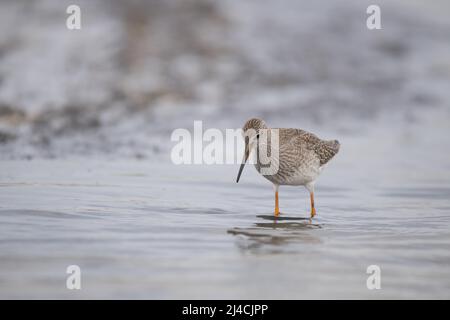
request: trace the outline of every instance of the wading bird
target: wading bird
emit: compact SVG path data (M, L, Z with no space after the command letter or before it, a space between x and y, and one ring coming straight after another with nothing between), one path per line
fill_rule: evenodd
M316 135L300 129L286 128L269 128L263 120L254 118L247 121L243 128L243 134L245 141L245 149L244 158L239 170L236 183L239 182L243 169L251 153L256 152L255 168L267 179L273 183L275 192L275 216L279 216L279 212L278 190L280 185L305 186L310 193L311 209L311 218L315 217L316 211L314 205L314 187L315 181L325 166L339 151L340 145L337 140L321 140ZM269 170L263 171L269 166Z

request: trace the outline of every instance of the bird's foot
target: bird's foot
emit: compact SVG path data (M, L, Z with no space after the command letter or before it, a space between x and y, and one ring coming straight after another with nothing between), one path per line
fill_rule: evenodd
M311 219L316 215L316 211L314 207L313 209L312 207L310 215Z

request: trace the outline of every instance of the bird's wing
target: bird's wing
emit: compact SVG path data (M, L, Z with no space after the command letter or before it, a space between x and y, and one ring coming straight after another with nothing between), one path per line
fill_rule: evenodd
M335 156L338 152L340 147L340 143L336 140L332 140L326 141L322 140L314 146L314 150L317 155L318 155L320 159L321 165L325 164Z
M298 145L313 151L320 161L320 165L324 165L330 160L338 153L340 146L339 142L336 140L322 140L315 135L309 132L299 129L288 129L282 133L287 139L291 140L291 143Z
M279 154L280 159L279 162L279 168L278 173L282 178L286 179L291 176L294 176L298 168L302 167L307 166L312 168L320 166L320 162L314 151L308 148L304 140L303 140L297 135L289 135L289 137L284 136L284 141L280 143Z

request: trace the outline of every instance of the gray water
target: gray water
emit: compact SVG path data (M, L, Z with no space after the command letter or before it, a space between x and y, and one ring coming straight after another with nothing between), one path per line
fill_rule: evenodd
M433 133L421 140L423 130L432 127L412 127L391 132L387 138L380 130L373 130L373 135L343 137L341 150L317 182L316 198L318 215L310 224L308 220L309 202L307 191L300 187L283 187L280 192L281 217L273 219L273 194L271 185L251 167L246 168L239 184L234 183L238 165L173 165L169 161L157 163L146 161L56 160L2 161L0 178L0 298L244 298L248 299L323 298L450 298L450 164L448 152L427 139L433 135L439 145L448 145L446 118L433 118ZM69 291L65 286L67 265L80 265L82 272L82 290ZM381 290L367 290L366 267L377 264L381 269Z
M328 298L450 298L450 107L450 41L449 1L378 1L382 11L382 30L369 31L365 25L368 1L264 1L260 0L78 1L82 9L82 30L71 32L65 26L65 9L72 1L0 1L0 87L0 298L200 298L245 299ZM239 184L234 183L239 165L174 165L170 160L172 130L180 128L192 129L194 120L202 120L204 128L238 128L253 115L262 118L273 127L299 127L313 132L323 139L339 139L342 148L317 181L315 195L318 215L309 223L309 196L302 187L281 187L280 194L281 217L273 219L273 186L248 165ZM66 289L66 267L78 264L82 273L82 290ZM378 265L381 270L381 290L367 290L367 266Z

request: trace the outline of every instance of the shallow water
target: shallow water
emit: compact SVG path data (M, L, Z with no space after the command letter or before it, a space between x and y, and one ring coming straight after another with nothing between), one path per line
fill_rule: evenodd
M104 1L81 1L85 31L68 34L62 23L60 1L48 1L26 8L19 2L0 2L0 24L5 32L0 35L0 298L283 298L450 298L450 135L449 82L450 78L448 1L381 1L383 30L367 31L365 24L368 1L270 2L236 0L223 2L171 1L168 5L139 1L126 5ZM282 187L280 191L281 218L274 220L272 186L250 167L246 168L239 184L235 183L238 166L175 166L169 161L170 133L178 127L192 130L193 120L203 120L205 128L236 128L253 115L264 118L270 126L301 127L327 139L340 139L341 149L316 184L317 217L309 224L309 194L301 187ZM75 264L82 269L82 291L66 290L66 267ZM366 289L367 267L374 264L381 267L381 290Z
M377 131L373 136L343 138L341 151L321 176L316 187L317 217L310 224L308 218L308 193L301 187L281 187L280 192L281 217L275 220L272 215L273 195L270 183L261 178L252 167L245 168L240 184L234 183L238 165L206 166L175 166L168 162L126 161L117 162L97 160L64 161L60 160L2 161L0 179L0 298L274 298L450 298L450 196L448 158L445 151L425 152L431 145L414 138L414 147L399 144L402 134L392 135L389 143L374 144ZM82 291L70 291L65 288L66 267L73 264L80 265L82 272ZM367 290L366 285L366 267L374 264L381 267L381 290ZM444 121L443 126L435 125L433 132L439 136L440 130L447 130ZM365 147L367 143L372 145L370 154ZM421 149L420 157L414 156Z

